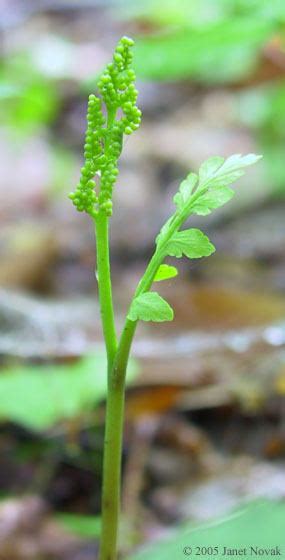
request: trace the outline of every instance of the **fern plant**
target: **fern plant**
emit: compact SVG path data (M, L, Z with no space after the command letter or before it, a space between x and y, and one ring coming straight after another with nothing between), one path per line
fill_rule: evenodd
M112 195L118 173L118 162L123 146L124 135L130 135L140 127L141 113L136 104L138 93L135 86L135 74L132 68L132 52L133 40L123 36L116 47L112 62L108 64L99 81L98 86L100 96L90 95L88 103L86 139L84 149L85 162L81 170L80 180L75 191L69 195L77 210L89 214L95 226L98 287L102 326L108 362L107 380L108 386L104 451L102 505L102 527L99 560L115 560L117 556L117 540L120 504L120 489L122 442L126 372L133 338L139 320L160 322L173 320L172 307L155 291L151 290L152 284L176 276L178 269L163 262L167 256L180 258L184 256L193 259L210 256L215 250L214 246L203 232L196 228L181 229L192 213L205 216L231 199L235 192L228 186L244 174L245 168L257 162L262 157L251 154L245 156L235 155L228 158L212 157L202 164L197 175L191 172L182 182L174 199L175 211L158 233L154 252L136 289L130 304L123 329L118 340L115 326L110 269L109 244L109 223L113 209Z

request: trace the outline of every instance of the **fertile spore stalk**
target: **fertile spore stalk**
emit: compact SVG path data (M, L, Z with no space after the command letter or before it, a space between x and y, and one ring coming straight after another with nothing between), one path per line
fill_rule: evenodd
M131 347L138 320L160 322L173 320L173 309L156 291L150 291L153 283L176 276L178 272L176 268L162 263L167 256L197 258L211 255L216 250L208 237L198 229L180 229L191 214L207 215L231 199L235 192L228 186L244 174L244 168L258 161L262 157L251 154L244 156L237 154L225 159L221 157L213 157L202 163L198 174L190 173L182 183L173 199L176 209L157 235L155 250L135 291L119 341L117 339L114 316L109 251L109 221L112 214L112 195L118 172L118 161L123 145L123 138L139 128L142 112L136 107L137 93L135 86L135 74L132 68L132 52L133 40L123 36L115 50L112 63L108 64L99 81L98 86L101 97L90 94L88 102L86 139L84 149L85 162L75 192L68 195L79 212L84 211L92 217L95 226L97 269L101 318L108 363L108 386L104 452L102 506L102 527L99 560L115 560L117 556L117 540L120 504L120 485L125 386L126 371Z

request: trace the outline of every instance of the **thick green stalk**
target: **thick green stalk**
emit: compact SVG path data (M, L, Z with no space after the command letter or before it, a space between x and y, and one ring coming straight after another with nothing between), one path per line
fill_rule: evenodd
M112 293L112 289L110 271L109 244L108 229L109 218L103 213L99 213L95 220L96 238L97 264L97 273L99 293L99 298L101 318L105 343L106 347L108 362L108 371L110 371L112 367L117 348L117 340L115 326Z
M108 362L108 389L106 409L106 417L104 447L103 481L102 502L102 528L100 548L100 560L112 560L116 558L118 524L119 519L122 442L124 406L124 384L115 388L110 384L110 376L117 348L117 342L115 328L110 270L108 227L108 217L101 212L96 218L95 224L96 234L97 268L100 310Z
M104 454L103 477L102 508L102 525L99 560L115 560L117 557L117 543L119 519L120 508L121 476L122 442L123 432L124 404L125 391L124 382L124 377L122 377L122 382L115 384L109 382L107 402L105 431Z

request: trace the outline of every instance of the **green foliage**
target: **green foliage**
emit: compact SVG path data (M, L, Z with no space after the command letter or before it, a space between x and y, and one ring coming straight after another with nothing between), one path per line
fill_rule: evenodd
M10 126L12 130L18 134L30 134L45 124L50 122L55 116L59 106L56 90L50 80L46 79L35 66L28 54L24 53L20 55L15 55L3 61L0 65L0 93L1 103L0 112L1 122Z
M191 28L165 33L150 37L144 37L137 41L135 55L135 70L141 78L160 80L176 80L190 77L199 81L216 82L236 81L248 75L257 66L259 50L274 32L275 26L271 21L260 21L254 18L248 19L239 19L215 23L200 29Z
M135 298L132 302L128 315L128 319L132 321L136 321L138 320L160 322L169 321L173 320L173 311L169 304L156 292L145 292Z
M208 238L203 232L198 229L190 229L177 232L172 236L166 247L168 255L173 256L179 258L184 255L189 258L198 258L210 256L215 250L214 245L210 242Z
M256 163L261 157L254 154L250 154L243 156L240 154L235 154L226 159L219 157L211 157L202 164L199 171L199 179L200 185L206 183L206 181L211 181L211 186L213 187L217 186L230 184L245 174L244 168Z
M20 367L2 372L0 378L0 419L4 421L11 420L34 430L44 430L50 428L58 422L72 418L88 410L91 411L107 394L106 381L106 358L102 352L95 355L84 358L73 365L57 365ZM136 373L136 369L132 363L129 373L130 378Z
M264 165L268 183L275 193L279 193L284 195L285 173L285 169L283 161L285 134L285 82L282 80L269 84L250 88L236 94L235 101L237 118L244 124L251 129L257 143L265 154Z
M192 209L193 213L204 216L211 213L215 209L219 208L229 201L234 195L234 191L226 186L217 186L215 189L205 192L198 200L193 203Z
M285 18L284 2L277 0L270 2L262 0L201 0L198 10L196 0L165 0L162 10L160 0L145 0L139 3L128 5L129 15L125 9L126 17L137 17L154 24L154 29L159 29L155 35L142 37L138 40L135 55L135 68L139 76L147 79L172 80L190 78L208 83L231 82L249 76L262 59L264 44L280 31Z
M178 271L176 267L165 264L161 264L163 265L160 265L156 273L154 278L154 282L156 282L169 279L177 276L178 275Z
M206 215L224 204L231 199L235 192L227 186L243 176L245 168L257 162L262 157L251 154L244 156L237 154L226 159L219 157L211 157L200 166L199 174L190 173L181 184L173 199L176 209L176 213L167 220L156 239L157 249L157 255L163 258L168 255L179 258L184 255L189 258L199 258L211 255L216 249L203 232L196 228L180 230L181 227L191 214ZM164 307L158 299L158 293L155 298L151 299L151 291L146 294L138 294L131 306L128 318L134 321L139 319L156 321L171 320L173 316L165 307L166 302L162 300ZM142 298L147 295L146 301ZM164 320L164 311L167 315Z
M178 560L185 556L182 551L192 549L191 557L195 557L196 547L203 548L203 555L200 549L200 555L205 560L210 560L214 557L219 558L231 555L223 555L224 547L232 549L246 548L246 554L240 554L244 559L253 557L250 550L251 546L268 550L273 549L278 545L282 552L284 540L284 526L285 506L284 502L257 501L242 508L229 517L196 527L189 525L175 531L172 537L168 539L149 546L128 558L129 560ZM219 555L214 555L212 550L217 545ZM263 552L256 556L272 556ZM232 556L237 557L233 552Z
M101 521L100 517L89 516L76 514L66 513L60 513L56 515L56 520L66 529L70 532L80 537L85 538L90 538L94 539L100 535L101 525Z
M197 0L165 0L162 11L160 0L142 0L138 5L131 2L126 2L128 13L132 17L142 18L163 26L187 26L191 25L197 28L202 28L218 21L222 21L239 17L256 17L256 19L263 19L272 21L281 22L285 20L285 8L282 0L272 0L269 4L268 0L235 0L199 0L199 9L197 9Z
M108 216L112 216L112 197L113 189L118 173L118 159L122 150L123 135L129 135L140 127L141 111L136 107L137 91L134 85L135 74L132 68L132 56L131 49L134 41L124 36L119 42L115 50L112 63L108 64L98 83L98 87L102 97L101 99L92 94L89 97L87 115L87 126L84 150L85 163L81 170L81 176L75 192L69 195L78 211L84 211L94 218L100 210ZM96 193L96 184L94 178L96 174L100 177L100 191ZM104 102L107 113L106 117L102 110L102 101ZM121 118L115 119L119 110L124 114Z
M166 241L166 253L175 256L182 256L183 252L186 256L194 255L189 258L197 258L200 256L208 256L214 251L214 247L203 233L196 229L186 230L178 232L179 228L187 219L191 214L207 215L227 202L231 199L235 192L227 186L243 175L246 167L256 163L261 157L254 154L249 154L245 156L238 154L225 159L221 157L214 157L210 158L203 163L199 170L199 174L190 173L180 185L179 189L173 199L177 209L176 213L167 220L156 239L157 246L161 246ZM173 228L176 220L177 227Z
M185 180L181 182L179 189L179 190L173 199L178 209L182 210L187 203L197 183L198 177L195 173L190 173L186 178Z
M204 233L196 228L180 230L181 227L191 214L206 215L224 204L233 197L234 191L227 186L234 182L244 174L245 168L257 162L262 157L251 154L244 156L237 154L226 159L219 157L211 157L202 164L199 170L199 174L190 173L181 184L173 200L176 207L176 211L163 226L156 240L157 249L153 259L157 259L158 264L157 269L152 278L152 282L169 277L174 275L167 265L162 265L160 261L168 255L179 258L183 256L193 259L209 256L215 251L215 247ZM132 321L154 321L159 322L173 320L173 312L168 303L155 292L140 291L140 284L129 310L128 319ZM145 275L148 280L148 268Z
M191 173L181 184L178 192L173 198L179 212L183 212L188 209L187 213L190 214L206 215L223 205L231 199L234 194L233 190L228 188L228 185L234 182L244 174L245 168L257 162L262 157L251 154L244 156L237 154L225 159L221 157L211 157L202 164L199 171L199 181L197 175Z
M262 157L251 154L244 156L237 154L225 159L217 156L209 158L200 167L198 176L191 172L181 184L178 192L173 199L178 211L181 213L187 212L186 218L191 214L206 215L223 205L231 199L235 192L227 186L234 182L244 174L245 168L257 162Z

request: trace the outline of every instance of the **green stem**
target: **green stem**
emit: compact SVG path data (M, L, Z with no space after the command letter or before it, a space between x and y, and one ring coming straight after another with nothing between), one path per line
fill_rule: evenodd
M108 218L104 213L99 213L95 221L96 235L97 269L99 293L99 298L101 318L105 343L106 347L108 362L108 371L111 371L117 348L117 340L115 326L112 295L112 289L110 271L109 244L108 233Z
M167 233L165 234L161 243L159 243L146 269L144 274L139 283L135 292L133 299L138 296L147 291L151 288L155 275L160 265L163 261L167 253L166 248L168 242L174 232L178 230L184 220L184 216L178 212L173 216L173 220ZM125 379L126 371L132 343L136 329L138 321L132 321L127 318L120 338L118 347L113 366L113 370L111 376L111 383L114 385L118 384L119 386Z
M117 541L119 520L120 506L121 472L122 443L123 431L124 405L124 399L125 393L124 382L115 385L110 383L108 390L105 431L104 454L103 477L102 510L102 525L99 560L115 560L117 557Z
M106 422L105 427L103 477L102 506L102 527L100 547L100 560L112 560L116 559L117 538L119 514L122 442L124 406L124 385L113 388L110 382L110 376L117 348L117 341L115 329L110 268L108 229L108 218L102 213L97 216L95 222L96 236L97 268L100 310L108 363L108 389L106 409Z
M99 560L115 560L117 556L117 542L120 506L121 470L122 443L123 433L124 403L125 392L124 383L114 386L111 382L111 375L117 349L117 340L115 328L110 269L108 226L108 217L100 211L95 220L96 236L97 266L100 310L108 361L108 389L106 407L106 413L103 460L102 518L102 526L100 544ZM108 109L108 116L107 127L110 132L115 120L116 109ZM106 139L105 151L108 155L110 135Z
M108 374L108 389L105 432L103 476L102 511L102 525L99 560L115 560L117 556L117 542L120 506L121 474L122 440L123 436L124 401L125 393L125 378L130 349L137 323L127 319L121 338L120 344L111 369ZM157 268L157 258L153 258L148 265L148 279L151 280Z

